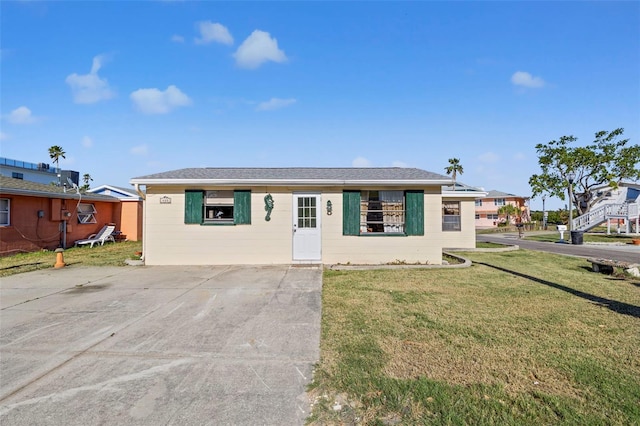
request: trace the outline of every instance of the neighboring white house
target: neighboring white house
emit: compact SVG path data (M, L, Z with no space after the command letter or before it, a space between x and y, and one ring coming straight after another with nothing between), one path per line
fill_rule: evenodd
M598 199L591 207L587 213L573 219L573 229L583 231L587 231L606 222L607 224L607 233L610 234L613 226L617 232L632 233L638 234L640 231L640 184L631 182L621 182L616 189L608 186L603 186L593 189L590 197Z
M483 193L469 194L443 190L443 185L452 184L450 177L414 168L189 168L133 178L131 182L135 187L145 186L143 248L146 265L266 264L315 263L322 264L381 264L394 262L441 264L443 247L475 248L474 200Z

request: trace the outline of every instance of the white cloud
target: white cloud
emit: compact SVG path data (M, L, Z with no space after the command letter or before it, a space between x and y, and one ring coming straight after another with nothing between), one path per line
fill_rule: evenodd
M148 154L149 150L148 145L144 144L142 145L135 146L130 149L130 153L134 155L146 156Z
M183 36L174 34L171 38L171 41L178 43L184 43L185 40Z
M209 21L204 21L197 24L200 37L195 38L195 44L208 44L214 42L228 45L232 45L234 41L230 33L226 27L218 23L213 23Z
M500 161L500 157L499 155L492 152L487 152L482 154L477 157L478 161L482 162L483 163L496 163Z
M84 136L82 140L82 145L86 148L91 148L93 145L93 141L90 137L86 136Z
M244 40L237 50L233 55L236 60L236 64L242 68L253 69L257 68L266 61L271 61L279 63L285 62L287 58L284 52L278 48L278 44L276 39L271 37L269 33L259 30L255 30L248 38Z
M352 162L352 167L372 167L372 165L371 161L366 158L362 157L356 157Z
M545 83L543 79L539 77L533 77L530 73L522 71L517 71L512 75L511 80L512 84L529 88L539 88L544 87Z
M526 159L526 158L525 154L521 152L518 152L513 155L513 159L517 161L521 161Z
M392 167L395 167L406 168L410 166L406 163L398 160L392 162Z
M9 139L9 135L1 131L0 132L0 142L1 140L5 140Z
M99 77L98 72L107 58L105 55L94 56L91 70L88 74L82 75L75 73L68 75L65 81L71 87L75 103L86 104L95 103L102 100L106 100L114 97L114 93L110 88L107 80Z
M269 111L278 109L286 107L291 105L297 102L297 100L293 98L286 99L276 98L272 98L268 101L262 102L257 105L256 110L259 111Z
M131 93L130 97L139 111L145 114L165 114L178 107L187 106L192 104L192 100L176 86L170 84L164 92L156 88L139 89Z
M36 118L32 114L31 110L25 106L21 106L11 111L7 118L10 123L15 124L30 124L35 122Z

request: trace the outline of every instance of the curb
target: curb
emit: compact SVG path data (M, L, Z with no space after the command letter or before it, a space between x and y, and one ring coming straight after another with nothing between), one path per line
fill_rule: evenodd
M367 265L344 265L336 264L325 266L325 269L341 271L356 270L382 270L405 269L445 269L466 268L472 265L471 261L459 255L451 253L447 251L443 251L443 254L462 260L465 263L449 265L423 264L419 264L393 265L389 264Z

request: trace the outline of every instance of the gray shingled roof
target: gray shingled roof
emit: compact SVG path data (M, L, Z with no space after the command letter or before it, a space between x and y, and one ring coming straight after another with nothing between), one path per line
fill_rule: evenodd
M78 199L78 196L75 190L71 189L64 190L64 188L56 186L43 184L26 180L12 178L4 176L0 176L0 193L51 198ZM82 200L93 201L120 202L117 198L111 196L87 193L82 193Z
M239 182L248 181L254 182L263 181L303 182L314 181L332 181L339 182L377 181L381 183L399 181L420 181L424 183L438 184L452 182L450 177L416 168L400 168L393 168L188 168L142 176L134 178L130 182L139 184L154 183L165 183L161 181L224 181L235 181Z
M489 190L486 198L506 198L510 197L523 198L530 198L526 196L521 196L496 190Z

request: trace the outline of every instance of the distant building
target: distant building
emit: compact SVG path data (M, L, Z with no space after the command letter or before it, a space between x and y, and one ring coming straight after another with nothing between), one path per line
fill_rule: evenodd
M500 215L497 211L503 206L509 204L518 208L520 214L510 217L511 225L520 221L525 222L530 222L530 210L529 203L530 197L522 196L490 189L485 198L475 199L475 222L476 228L491 228L496 227L501 223L506 223L506 215Z
M76 185L79 185L79 172L71 170L61 170L57 171L56 168L47 163L33 163L0 157L0 175L2 176L44 184L57 184L69 186L69 180Z

